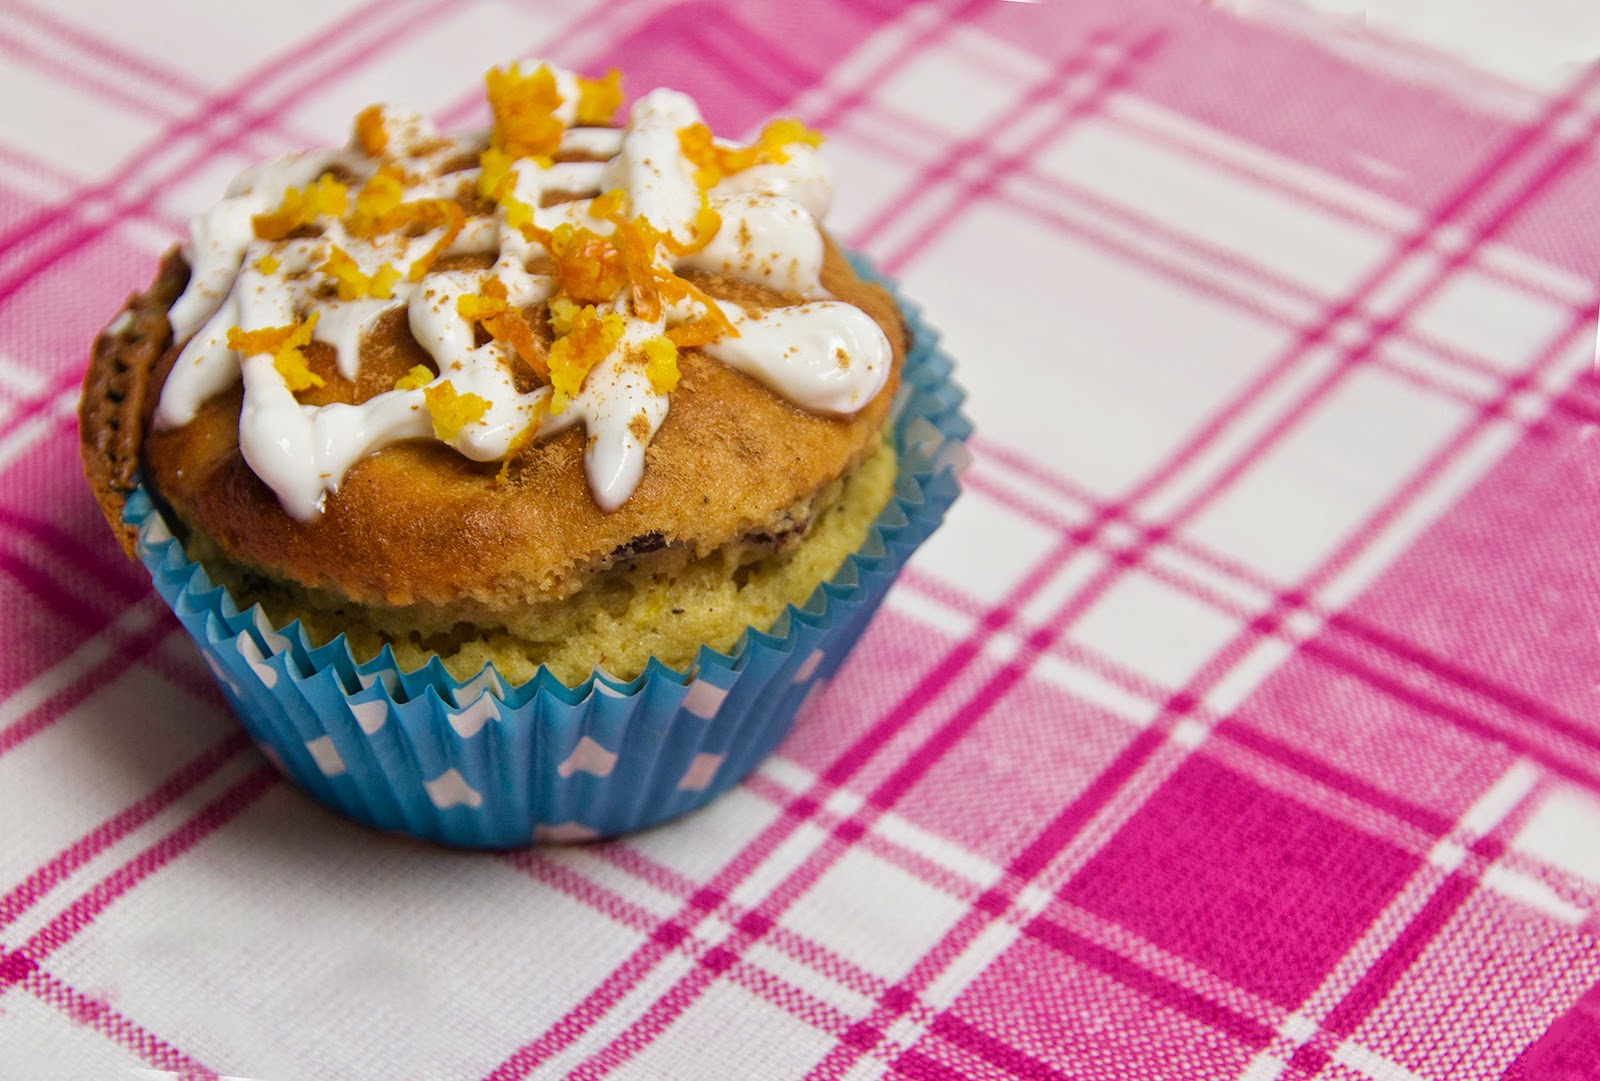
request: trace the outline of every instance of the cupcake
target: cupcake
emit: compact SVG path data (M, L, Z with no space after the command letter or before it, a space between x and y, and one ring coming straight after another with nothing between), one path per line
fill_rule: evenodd
M609 835L650 825L700 805L756 766L842 659L906 557L934 529L953 496L964 426L945 362L910 309L820 228L832 194L814 133L795 120L771 121L748 146L714 138L688 96L660 89L636 99L619 127L619 78L589 79L529 61L488 73L491 131L445 137L420 116L383 105L361 111L348 146L296 155L246 171L96 342L80 409L84 467L108 520L194 637L243 723L288 775L322 801L370 825L449 843L493 847Z

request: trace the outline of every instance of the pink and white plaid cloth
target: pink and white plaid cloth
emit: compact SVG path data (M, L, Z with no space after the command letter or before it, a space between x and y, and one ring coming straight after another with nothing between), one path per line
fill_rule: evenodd
M1346 38L1331 52L1281 22L1246 21L1185 0L1052 3L703 0L694 4L304 0L246 4L2 1L0 31L0 1076L325 1078L1302 1079L1394 1081L1600 1077L1600 753L1600 382L1592 373L1600 260L1600 69L1549 98L1396 44ZM978 430L965 498L901 583L830 691L754 779L688 820L619 843L492 856L449 852L368 834L288 788L230 719L194 650L113 543L78 473L74 410L89 341L184 226L249 161L344 139L350 115L374 99L412 104L452 126L481 121L481 71L517 54L690 90L719 130L742 134L772 114L799 114L831 135L839 234L877 259L947 332Z

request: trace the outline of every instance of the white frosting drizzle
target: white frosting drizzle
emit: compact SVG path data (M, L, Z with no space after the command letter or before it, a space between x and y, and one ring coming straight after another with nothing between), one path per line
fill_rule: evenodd
M353 146L302 154L252 168L235 180L222 203L193 220L183 252L191 267L190 283L169 313L176 341L186 341L163 389L156 415L157 427L182 426L209 399L243 379L240 452L292 517L310 521L356 461L399 440L436 438L423 387L381 393L358 405L309 406L298 402L268 353L242 357L226 344L230 328L250 331L296 324L315 310L314 338L333 346L342 377L359 375L361 336L388 310L405 307L411 333L437 363L437 383L483 399L488 408L449 441L458 452L480 462L504 458L524 442L530 425L538 439L582 422L590 436L584 466L597 505L613 511L633 492L643 473L646 448L669 411L670 395L656 392L638 359L644 342L707 313L697 301L671 305L653 322L632 312L626 290L597 309L624 316L624 334L558 415L543 408L551 388L519 392L511 375L519 363L497 340L477 346L474 326L456 310L459 297L480 294L487 279L498 277L515 307L541 303L557 292L556 279L527 269L545 251L508 223L506 210L468 218L444 254L494 254L490 271L433 271L412 283L404 271L443 238L442 226L413 237L398 231L356 238L332 215L317 218L320 235L271 241L256 238L252 218L278 208L287 188L302 188L333 168L365 182L383 163ZM657 256L671 266L725 273L802 298L803 303L752 314L725 300L718 304L739 333L698 347L807 410L840 415L856 412L877 394L890 374L891 348L876 322L853 306L829 299L820 282L823 245L818 221L831 202L831 186L817 153L807 144L791 144L784 163L764 162L726 176L707 194L722 227L701 250L672 260L663 245ZM693 240L702 197L677 131L702 119L691 98L664 88L637 99L624 129L567 128L561 151L606 159L544 166L526 159L516 162L512 190L544 231L566 222L609 236L613 223L589 216L587 198L540 207L545 194L624 191L631 211L683 244ZM442 170L485 146L481 134L443 140L420 115L384 107L385 160L403 170L405 200L467 197L477 183L478 169ZM336 245L370 276L386 262L402 272L388 299L330 299L327 278L318 272ZM552 69L564 101L554 114L569 126L576 119L577 77ZM278 260L270 274L260 268L263 255Z

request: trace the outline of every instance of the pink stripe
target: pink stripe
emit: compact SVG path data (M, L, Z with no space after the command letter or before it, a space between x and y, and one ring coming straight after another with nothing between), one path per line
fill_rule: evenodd
M25 21L31 22L77 50L140 77L148 83L165 88L179 95L203 101L208 89L199 83L183 79L178 72L151 64L136 53L117 47L116 43L86 33L80 28L19 0L5 0L5 6ZM267 114L261 114L262 123L278 126L277 118ZM296 142L309 142L297 137Z
M93 606L59 584L54 577L40 570L11 552L0 551L0 571L9 576L55 613L61 615L86 632L95 633L105 628L115 616Z
M1399 682L1331 639L1306 648L1283 626L1287 611L1300 610L1322 615L1331 630L1340 631L1416 667L1441 680L1480 695L1587 746L1600 745L1600 736L1538 701L1488 681L1386 633L1341 614L1325 614L1309 600L1309 594L1277 592L1270 614L1259 616L1192 581L1154 565L1146 565L1145 573L1205 602L1223 613L1251 622L1250 633L1236 638L1211 661L1212 677L1203 672L1182 691L1190 700L1197 700L1241 656L1263 638L1275 637L1303 649L1326 665L1385 691ZM1568 776L1575 768L1532 741L1505 735L1499 728L1444 701L1415 692L1412 703L1493 742L1511 740L1514 747ZM1329 784L1377 806L1390 808L1399 818L1423 825L1434 821L1432 812L1400 801L1343 774L1344 781ZM1151 700L1153 686L1089 651L1072 646L1066 655L1132 692ZM1061 520L987 483L981 475L969 473L964 483L1060 532L1072 529ZM1290 761L1287 748L1248 745L1305 773L1314 760L1302 756ZM1255 737L1232 728L1218 734L1242 744ZM942 599L960 610L972 607L947 589ZM1206 562L1230 572L1237 569L1194 548ZM1268 591L1279 590L1278 586L1262 583L1253 575L1237 575ZM1091 546L1113 557L1123 553L1099 541ZM1316 768L1335 775L1326 764ZM921 585L914 573L908 581ZM1132 528L1145 528L1130 520ZM1173 540L1173 547L1187 547Z
M1169 700L1157 725L1140 734L1082 796L1057 818L1013 864L1012 873L1025 880L1040 871L1149 759L1164 740L1162 731L1172 720L1193 710L1199 697L1182 692ZM1137 563L1151 545L1165 539L1175 525L1198 510L1218 487L1212 484L1202 496L1191 501L1169 525L1146 531L1124 557L1088 583L1051 622L1057 635L1122 572L1122 568ZM1478 191L1485 190L1518 153L1559 117L1565 107L1559 103L1544 114L1538 125L1515 138L1439 209L1428 229L1435 229L1468 204ZM1321 326L1302 339L1268 376L1268 382L1276 378L1313 343L1330 332L1332 325L1404 261L1397 252L1362 283L1352 298L1332 307L1325 315ZM1126 516L1144 492L1153 491L1161 474L1173 472L1189 455L1175 455L1162 470L1119 504L1098 515L1087 531L1095 538L1108 520ZM1231 413L1241 409L1266 386L1261 380L1213 421L1202 434L1200 447L1214 437ZM1498 224L1494 218L1478 228L1470 253ZM1427 235L1420 231L1403 242L1398 252L1414 250ZM1563 101L1574 100L1595 74L1591 72ZM1555 170L1545 169L1535 182L1534 191L1555 176ZM1266 441L1259 441L1242 459L1247 463L1264 448ZM1503 212L1496 216L1502 223L1510 214ZM1236 461L1233 472L1242 471L1242 464Z
M1332 629L1380 652L1425 670L1443 682L1478 695L1524 717L1544 723L1559 732L1588 734L1581 724L1548 704L1466 669L1348 613L1330 611L1316 603L1309 594L1283 590L1283 586L1178 534L1159 541L1192 559L1249 586L1274 596L1287 609L1308 612ZM1092 510L1106 509L1095 496L1038 463L987 440L980 433L968 443L982 454ZM1194 581L1152 564L1143 571L1229 615L1248 619L1252 613ZM1071 527L1052 514L987 481L976 471L963 479L966 484L1054 529L1064 531ZM1128 513L1117 521L1140 533L1155 528ZM1296 641L1277 619L1262 627L1285 641ZM1106 668L1100 673L1141 694L1145 688L1129 683ZM1563 349L1572 332L1570 326L1546 352ZM1116 550L1097 540L1095 549L1110 554ZM944 596L945 603L961 607L957 596ZM1346 654L1340 653L1329 661L1339 665ZM1367 669L1351 670L1358 677Z
M1332 1037L1349 1034L1386 996L1389 990L1412 965L1475 890L1476 880L1465 875L1453 874L1447 877L1418 913L1319 1026L1322 1033ZM1312 1056L1327 1056L1306 1045L1295 1053L1290 1066L1301 1067Z
M43 1002L63 1011L77 1024L93 1028L136 1055L155 1069L181 1073L183 1081L198 1081L217 1078L219 1075L169 1043L154 1035L101 1000L85 995L43 969L34 967L22 981L23 987Z
M172 631L171 623L159 619L155 624L138 634L117 641L106 659L86 674L0 731L0 758L5 756L67 715L73 708L105 686L163 641Z
M1029 174L1026 181L1141 231L1161 243L1248 278L1272 290L1302 301L1318 301L1318 294L1246 258L1186 236L1153 219L1107 202L1070 184L1039 174ZM1131 263L1156 272L1194 292L1279 326L1292 325L1249 292L1235 291L1215 279L1196 274L1172 262L1160 260L1066 216L1051 205L1032 203L1014 196L1005 200L1007 208L1038 218L1062 232L1087 240ZM1428 352L1456 367L1503 383L1504 375L1495 365L1402 324L1390 333L1390 338ZM1483 402L1458 388L1431 378L1402 359L1379 354L1368 362L1420 387L1478 407ZM1585 410L1580 404L1557 399L1552 403L1562 411L1583 420L1600 421L1600 411ZM1504 278L1481 266L1474 269L1488 278ZM1553 298L1564 307L1570 307L1569 301ZM1534 388L1541 399L1548 396Z
M1069 1075L1038 1060L976 1026L945 1013L933 1025L933 1033L953 1046L969 1052L1016 1077L1032 1081L1071 1081Z
M0 423L0 439L9 436L38 416L58 407L62 396L81 383L83 374L82 368L65 373L58 373L44 389L23 401L18 409Z
M235 759L251 742L243 730L237 730L180 768L159 787L85 834L32 873L0 900L0 930L13 922L52 889L94 858L138 830Z
M27 941L20 950L12 951L0 968L0 994L94 923L105 910L153 873L185 853L254 804L280 779L273 767L263 764L221 794L175 831L144 850L76 900Z
M44 29L59 39L83 52L97 57L134 74L153 84L161 86L180 94L202 99L206 89L199 84L182 79L179 74L167 68L153 65L133 52L119 48L112 42L85 33L79 27L20 0L5 0L4 7L23 20Z
M1247 1047L1260 1048L1271 1042L1275 1034L1273 1029L1215 1003L1140 966L1047 919L1038 918L1025 929L1029 935L1064 953L1084 961L1156 1002L1160 1002L1219 1031L1226 1033Z
M504 855L505 860L540 883L559 890L620 924L647 935L654 934L660 919L647 909L588 879L574 866L557 862L541 854L523 852ZM734 982L816 1028L838 1035L846 1031L852 1022L844 1013L815 996L757 966L740 962L724 970ZM720 965L721 957L716 948L686 935L674 943L673 950L703 964Z
M560 56L566 42L582 33L588 35L597 34L612 26L633 19L637 7L649 9L650 4L632 0L615 0L576 15L555 32L536 45L520 50L520 55L539 56L554 60ZM452 130L460 127L486 105L481 87L476 87L435 114L441 129ZM581 68L583 64L576 60L567 60L568 66Z
M0 533L20 534L46 547L50 554L68 567L94 580L99 587L129 603L148 596L148 587L127 573L118 574L128 566L122 558L113 563L104 556L115 549L110 547L92 548L53 523L8 508L0 507Z
M1048 127L1048 138L1030 140L1025 152L986 162L986 175L1009 175L1042 143L1059 136L1058 124L1064 128L1083 115L1077 108L1078 102L1067 95L1067 80L1093 67L1099 50L1114 41L1112 32L1098 29L1016 99L996 121L981 133L947 146L942 154L907 185L903 198L890 200L884 209L853 232L852 245L867 249L892 225L936 192L938 186L950 180L961 166L974 157L987 158L987 147L1041 104L1057 100L1069 104ZM1095 104L1114 73L1137 56L1138 44L1124 53L1120 51L1112 71L1097 71L1093 88L1081 100ZM967 183L950 201L956 208L970 201L960 196L974 194L980 186ZM884 267L893 274L897 266L890 260Z
M1266 735L1262 727L1244 723L1226 722L1213 731L1213 738L1223 739L1283 765L1300 775L1335 791L1341 792L1414 826L1435 837L1446 836L1455 825L1452 820L1427 807L1412 803L1376 787L1357 776L1338 769L1322 760Z
M1095 72L1098 77L1084 97L1070 103L1057 119L1016 151L1004 157L975 184L962 185L950 200L950 215L973 205L994 192L1000 182L1024 168L1034 155L1055 139L1076 120L1099 111L1112 93L1125 85L1135 66L1154 52L1160 39L1157 35L1148 35L1135 41L1109 70ZM931 221L884 259L885 270L897 275L948 226L946 218ZM1054 80L1039 87L1041 101L1063 93L1062 86L1073 73L1064 68ZM947 176L929 178L929 185L943 182Z
M963 3L951 3L948 10L942 10L919 31L909 35L903 43L868 73L859 76L855 89L839 96L826 108L808 119L810 124L823 130L836 125L842 117L860 106L887 81L890 74L914 57L924 54L932 42L944 37L953 26L968 21L986 6L985 0L967 0Z
M519 1049L486 1076L485 1081L518 1081L580 1037L647 976L659 961L671 952L670 947L653 939L633 953L578 1004L540 1037ZM659 936L669 924L662 924L655 933Z
M116 85L103 81L87 67L73 65L41 53L25 42L10 35L0 23L0 53L6 53L68 85L74 85L80 89L108 100L132 112L165 121L176 120L179 115L176 111L148 102L130 94L127 84Z
M234 112L245 119L232 134L211 144L145 185L146 195L118 206L106 220L77 230L19 272L0 281L0 305L44 271L79 250L132 215L148 210L161 188L246 139L263 127L264 117L280 111L338 77L396 39L414 32L436 15L450 8L449 0L437 0L421 12L368 41L344 59L294 82L293 88L257 113L242 112L239 105L262 84L284 77L298 63L332 50L345 33L395 8L384 0L373 0L326 30L318 32L308 44L290 51L292 61L276 60L246 75L235 91L209 103L189 120L165 132L152 145L137 154L110 179L46 213L38 215L25 226L0 239L0 250L18 245L65 218L75 216L79 205L102 199L111 200L149 160L155 160L190 133L208 130Z
M1356 673L1369 685L1400 702L1449 722L1457 728L1530 757L1552 771L1593 788L1600 789L1600 770L1584 768L1513 732L1507 732L1484 721L1476 714L1433 696L1394 677L1370 667ZM1327 644L1314 640L1302 644L1302 652L1311 659L1327 663L1341 671L1349 671L1361 663L1357 657L1335 651Z

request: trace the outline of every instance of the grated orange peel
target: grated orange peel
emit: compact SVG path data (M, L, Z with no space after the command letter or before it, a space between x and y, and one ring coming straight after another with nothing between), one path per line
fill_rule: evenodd
M570 331L552 344L547 359L552 390L550 412L557 415L563 412L571 398L579 393L589 372L609 355L624 333L625 325L623 317L616 313L600 314L594 306L588 305L577 309L573 314Z
M237 326L228 329L226 345L245 356L268 355L272 357L274 366L291 392L325 386L327 382L310 369L302 348L310 343L320 313L314 311L302 323L245 331Z
M623 100L620 70L611 67L601 79L578 76L577 124L587 126L610 125Z
M384 261L372 275L365 274L354 259L338 245L331 245L329 256L318 269L335 282L340 300L349 301L365 298L392 299L393 287L400 277L398 270L390 263Z
M676 389L680 376L678 365L678 348L675 342L666 336L660 336L646 341L641 347L646 359L645 374L657 394L668 394Z
M824 137L793 118L779 118L766 123L756 142L744 147L734 147L717 144L707 124L698 122L678 130L679 148L696 168L694 176L697 185L703 189L712 187L725 177L762 163L783 163L789 160L788 148L796 143L816 147L822 143Z
M468 392L464 394L458 393L449 381L445 380L428 386L424 390L424 399L431 418L435 434L442 441L453 441L465 427L478 421L486 414L489 407L488 401L479 395Z
M258 238L271 241L283 239L299 227L312 225L321 216L341 217L345 212L347 201L347 187L324 172L316 181L302 188L286 188L282 202L275 210L252 217L253 231Z
M389 137L385 126L382 105L372 104L360 111L355 118L354 129L355 141L368 156L376 158L382 156L388 145Z
M415 365L406 375L399 378L395 383L393 389L399 391L408 391L423 388L434 380L435 374L432 370L423 365Z

